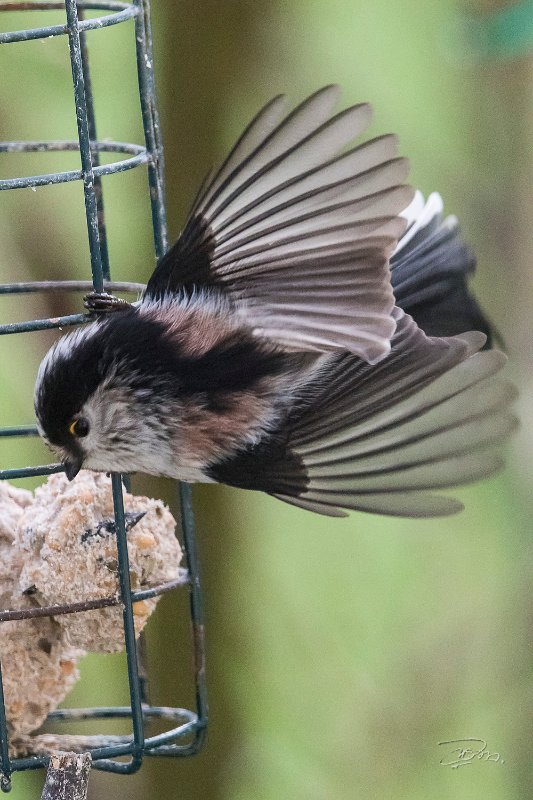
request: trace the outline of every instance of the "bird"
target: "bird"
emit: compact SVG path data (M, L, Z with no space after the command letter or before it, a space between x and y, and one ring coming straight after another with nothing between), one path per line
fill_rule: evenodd
M513 385L499 375L507 356L486 344L492 328L467 287L476 260L463 242L456 218L443 216L443 202L436 192L426 199L407 184L408 160L398 155L398 137L389 133L353 145L370 124L371 106L366 102L335 112L341 90L333 85L320 89L286 115L284 96L276 96L254 117L221 165L210 173L201 186L179 238L159 261L140 300L99 317L58 340L44 357L36 378L35 409L39 432L60 458L71 481L81 469L122 473L141 472L192 482L219 483L267 493L297 507L336 518L352 510L402 517L438 517L461 511L461 502L438 491L489 476L503 465L497 448L517 425L510 406L516 394Z

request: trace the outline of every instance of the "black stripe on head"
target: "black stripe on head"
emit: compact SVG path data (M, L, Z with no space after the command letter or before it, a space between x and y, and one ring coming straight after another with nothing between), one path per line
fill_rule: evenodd
M35 401L35 412L48 440L55 445L76 449L76 439L68 432L69 424L101 382L102 374L103 339L99 331L94 334L94 327L90 326L63 338L56 346L38 385Z

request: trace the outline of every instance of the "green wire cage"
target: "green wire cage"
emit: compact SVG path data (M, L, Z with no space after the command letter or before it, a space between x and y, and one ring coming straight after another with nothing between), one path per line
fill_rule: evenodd
M79 151L81 168L75 170L0 180L0 190L20 189L79 181L83 186L92 275L92 282L60 281L37 283L11 283L0 286L0 294L22 294L35 291L86 290L90 292L86 300L88 312L0 325L0 336L82 324L116 303L112 291L138 291L139 285L111 282L104 212L103 184L105 176L144 166L147 170L156 259L168 248L164 202L163 155L154 82L149 0L88 0L59 0L52 2L0 2L0 11L65 11L64 24L0 33L0 45L28 42L55 36L68 36L78 134L78 141L0 141L0 153ZM100 736L99 746L89 749L95 769L121 773L132 773L139 769L144 755L185 757L196 753L202 746L207 722L202 601L190 487L177 485L181 510L182 542L187 568L179 580L142 591L131 591L127 542L128 522L125 517L123 501L123 483L127 484L127 477L114 474L111 478L118 554L119 599L88 600L84 598L70 605L0 610L0 637L2 622L38 616L81 613L87 610L115 604L122 605L130 700L129 707L66 708L50 713L48 719L74 721L90 719L126 718L131 720L131 734L107 741ZM190 600L196 709L151 706L148 698L141 655L135 639L132 603L186 586ZM110 141L99 141L97 136L86 33L112 25L129 24L132 28L132 44L135 48L140 102L145 145ZM10 758L10 746L0 670L0 784L3 791L10 791L12 772L48 766L50 755ZM59 463L0 470L0 480L50 475L63 469ZM0 427L0 437L37 436L36 426ZM149 725L154 719L162 719L169 727L165 732L150 736ZM100 153L115 153L118 159L108 164L100 164Z

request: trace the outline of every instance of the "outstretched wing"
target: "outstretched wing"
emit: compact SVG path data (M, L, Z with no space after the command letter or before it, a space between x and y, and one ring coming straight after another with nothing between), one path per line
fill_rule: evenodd
M471 330L483 331L487 337L487 348L492 342L491 326L468 288L468 282L475 270L476 262L474 255L462 239L457 220L454 216L443 217L443 201L438 193L431 194L426 203L421 193L417 192L415 199L404 213L411 224L399 243L390 261L391 279L397 305L412 316L425 333L432 336L451 336Z
M493 447L510 433L517 421L506 409L516 393L511 385L493 378L506 360L498 350L479 352L485 337L478 332L451 338L428 338L407 314L396 308L397 327L390 355L374 368L348 353L323 356L322 374L304 389L301 403L273 435L255 447L248 448L211 467L209 475L216 480L241 487L264 490L288 502L325 514L342 515L344 508L405 517L441 516L459 511L463 506L453 499L430 492L488 476L502 464Z
M413 191L403 184L408 168L406 160L397 157L397 141L393 135L381 136L339 155L340 151L367 128L371 115L370 105L360 104L330 116L340 91L331 85L314 94L283 119L284 98L276 97L254 118L220 168L208 178L197 197L182 235L159 263L147 286L146 295L154 298L166 292L205 286L219 287L233 303L235 309L258 335L268 337L288 348L303 350L347 350L374 364L388 353L395 324L391 313L394 305L388 260L407 224L398 214L412 199Z

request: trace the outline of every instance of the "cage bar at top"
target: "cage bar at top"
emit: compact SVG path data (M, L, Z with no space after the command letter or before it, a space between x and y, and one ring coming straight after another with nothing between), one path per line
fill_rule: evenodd
M110 269L106 235L102 180L105 176L146 165L151 206L155 256L160 258L168 247L164 199L163 154L154 81L149 1L90 0L45 2L0 2L0 11L36 11L65 10L64 24L0 33L0 45L26 42L29 48L34 40L57 36L68 37L78 131L78 141L0 142L0 153L25 152L80 151L80 169L0 180L0 191L81 181L83 188L94 294L102 296L108 288L121 288L121 284L109 284ZM133 623L132 602L141 598L143 592L131 593L121 477L113 474L112 485L117 541L120 584L131 706L84 709L63 709L50 714L48 719L65 720L119 718L131 718L132 734L125 737L109 737L109 742L90 748L95 768L122 773L137 771L144 755L185 756L195 754L202 745L207 721L202 600L190 487L179 485L184 552L186 556L194 655L196 710L153 707L147 702L139 668ZM132 44L136 49L138 83L145 145L98 140L92 93L86 32L128 22L133 27ZM0 679L0 756L1 788L9 791L11 772L38 767L48 764L49 755L11 758L2 687ZM47 319L0 325L0 336L83 323L92 318L90 314L80 313ZM0 470L0 479L48 475L62 469L61 465L23 466L18 469ZM16 294L61 286L56 280L52 286L16 283L0 285L0 294ZM155 718L170 720L176 727L153 736L146 735L147 722ZM0 437L36 435L34 425L0 428ZM107 165L100 165L99 157L102 152L125 156ZM0 612L0 627L3 619L13 619L9 611ZM54 607L48 613L64 613L70 609ZM170 589L163 586L153 590L153 595ZM85 11L104 13L85 18ZM74 288L71 281L65 281L65 290ZM130 755L129 761L115 759Z

